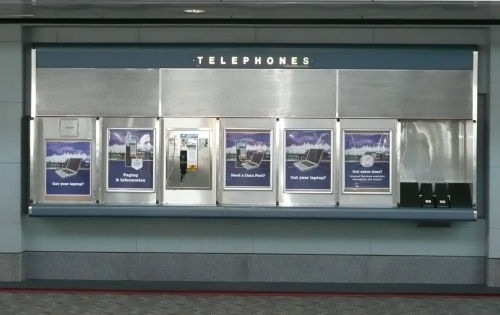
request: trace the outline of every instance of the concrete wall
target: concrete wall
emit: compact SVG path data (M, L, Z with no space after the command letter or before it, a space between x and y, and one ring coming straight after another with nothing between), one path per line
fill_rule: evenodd
M286 220L169 219L111 218L34 218L22 216L21 197L21 152L20 119L23 107L22 56L22 43L112 42L144 43L161 42L240 42L256 43L279 42L336 43L475 44L480 45L480 64L479 93L488 93L489 33L488 28L359 28L238 26L233 28L223 27L48 27L26 27L22 35L20 26L0 25L0 34L9 40L0 43L0 63L5 70L0 77L0 170L0 253L0 266L12 266L6 271L0 267L0 281L21 279L23 258L26 277L33 279L114 279L192 281L264 281L347 282L484 283L487 246L491 258L500 256L500 242L488 241L486 232L500 226L492 225L492 221L454 223L448 228L418 227L415 222ZM199 272L211 272L211 266L225 266L218 269L212 278ZM500 172L499 165L490 165L490 170ZM324 270L329 270L322 279L317 278ZM16 254L26 250L24 257ZM347 268L350 275L342 275ZM492 48L492 58L497 52Z

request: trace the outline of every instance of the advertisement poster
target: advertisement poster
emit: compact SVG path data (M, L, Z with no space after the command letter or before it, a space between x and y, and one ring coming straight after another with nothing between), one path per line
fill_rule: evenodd
M285 129L285 191L296 190L304 190L331 191L332 173L331 165L332 157L331 153L332 137L332 130L327 130Z
M155 138L154 129L116 128L110 128L108 131L108 184L107 186L108 190L125 191L154 191L154 167L154 144Z
M228 130L225 131L225 188L271 188L271 171L270 167L271 161L271 130Z
M46 175L45 180L46 195L62 195L91 196L91 140L68 141L60 140L46 141L45 162Z
M390 131L371 132L357 131L344 131L344 192L391 192L390 181L391 135Z

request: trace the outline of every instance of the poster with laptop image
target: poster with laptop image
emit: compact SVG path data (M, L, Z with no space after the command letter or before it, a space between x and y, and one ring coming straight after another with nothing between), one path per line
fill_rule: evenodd
M47 140L45 154L45 189L46 195L58 196L91 196L91 140L73 140L69 141L61 140Z
M344 192L363 193L390 193L391 189L390 169L391 159L391 131L375 131L371 132L363 131L344 131Z
M155 173L154 166L154 146L155 136L154 129L118 128L108 128L108 142L107 151L108 162L107 187L108 191L154 191L154 179Z
M317 130L293 129L285 129L285 191L301 191L305 190L309 191L330 192L332 188L332 129Z
M271 161L271 130L251 130L225 129L225 188L231 189L246 188L262 188L267 189L271 188L271 171L270 167Z

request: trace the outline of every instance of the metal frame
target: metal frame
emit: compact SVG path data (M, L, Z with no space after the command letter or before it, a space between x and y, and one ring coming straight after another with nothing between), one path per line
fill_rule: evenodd
M239 190L249 190L253 191L257 190L272 191L273 189L273 164L275 151L274 148L274 138L273 129L259 128L224 128L223 133L223 145L221 148L222 159L223 163L222 172L223 181L221 189L224 191ZM236 130L247 131L252 132L252 131L265 133L269 132L270 140L270 161L269 159L270 167L270 181L269 186L244 186L230 187L226 186L226 155L225 151L226 147L226 136L227 130Z
M123 192L127 193L148 192L156 192L156 162L157 158L156 153L157 155L156 148L157 145L156 140L156 128L143 128L127 127L123 128L115 127L107 127L106 130L106 136L107 134L105 149L106 149L105 153L106 171L105 177L106 181L106 192ZM109 188L109 180L108 176L109 172L109 147L110 129L129 130L152 130L154 139L153 152L153 181L151 189L131 188L125 189L119 188L115 189L113 188Z
M333 128L299 128L290 127L286 128L283 128L281 136L282 140L281 152L283 156L279 159L282 163L281 168L281 178L283 185L281 193L294 194L298 194L302 193L311 194L329 194L333 192L335 188L333 182L334 184L334 179L333 175L334 171L334 139L335 133ZM330 159L331 166L330 173L330 189L326 190L327 189L286 189L286 133L288 130L307 131L329 131L330 133L331 158Z
M44 145L45 143L43 150L44 154L42 155L46 158L47 156L46 152L47 148L47 142L88 142L90 145L90 153L91 159L90 157L89 183L89 194L87 195L77 194L79 195L61 194L47 194L47 177L46 160L43 161L44 168L43 176L43 180L45 184L44 187L44 196L57 197L72 197L78 196L83 197L83 196L91 198L93 195L94 188L92 186L94 182L93 178L95 173L93 162L93 153L94 151L92 147L93 142L91 138L77 138L73 139L63 138L58 139L50 138L43 138Z
M392 195L392 184L393 168L392 170L393 162L393 134L392 136L393 130L389 129L363 129L346 128L341 130L342 136L342 151L341 149L342 161L341 177L342 183L342 194L351 194L358 195L356 194L365 195ZM371 133L373 134L382 133L389 133L390 145L389 149L390 155L389 168L390 172L389 177L389 190L387 191L346 191L345 182L345 175L346 177L345 168L345 152L344 154L345 146L345 138L346 132L359 133L367 134ZM360 189L366 189L365 187Z
M477 129L478 107L478 52L476 49L473 53L473 65L472 88L472 106L473 114L472 112L473 120L473 146L472 150L473 154L472 160L473 183L473 187L472 198L473 208L476 208L477 202L477 158L478 154L477 149Z
M160 166L162 176L161 180L158 180L159 185L158 194L160 203L171 205L197 205L201 206L206 205L216 205L218 166L218 144L219 136L218 132L219 126L219 120L215 118L162 118L162 140L165 144L162 147L161 151L163 155ZM167 189L166 185L166 181L168 157L168 145L164 142L168 140L169 131L188 131L188 130L208 132L209 137L210 173L210 183L208 188L196 188L174 189L176 188Z
M212 134L211 136L212 128L172 128L164 127L165 135L164 140L169 139L170 132L175 132L196 133L201 131L208 132L208 136L210 148L209 159L211 166L213 157L211 152L212 142ZM164 145L163 156L162 162L165 163L165 169L164 173L165 179L165 187L162 189L169 190L179 190L181 187L174 187L168 188L168 180L169 176L167 172L169 172L167 167L168 161L172 158L168 149L168 145ZM189 190L210 190L213 188L211 179L209 186L205 187L196 187L182 186L182 189ZM210 180L212 177L214 171L210 167L209 174Z

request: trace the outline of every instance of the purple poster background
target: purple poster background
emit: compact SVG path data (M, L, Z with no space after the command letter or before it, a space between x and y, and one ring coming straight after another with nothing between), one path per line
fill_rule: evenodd
M390 191L390 161L391 155L390 132L346 132L344 134L344 187L345 191L363 191L363 189L367 191Z
M261 187L263 188L271 186L271 171L270 167L271 157L271 132L268 130L245 131L233 130L227 129L225 135L225 186L229 188L232 187Z
M45 168L45 189L46 195L70 195L89 196L91 193L91 141L87 140L69 141L57 140L59 141L46 141Z
M154 129L128 129L110 128L108 131L108 153L108 189L125 191L129 190L138 191L152 191L154 188L154 142L155 140Z
M287 129L285 132L285 190L331 190L331 150L332 130L313 130Z

